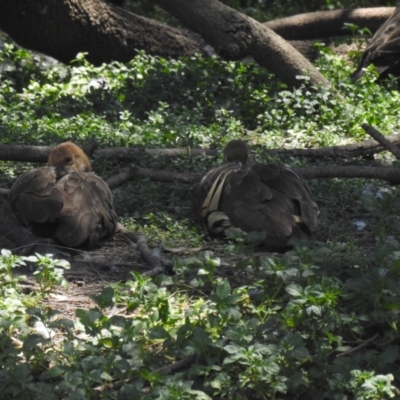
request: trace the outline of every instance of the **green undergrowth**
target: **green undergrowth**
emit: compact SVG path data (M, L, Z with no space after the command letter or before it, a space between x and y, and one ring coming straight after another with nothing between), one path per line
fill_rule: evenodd
M129 182L113 191L117 213L128 228L145 233L151 245L170 249L176 275L172 277L158 276L152 280L133 272L130 279L104 288L86 309L76 309L73 317L65 317L51 302L51 296L66 283L61 272L69 266L48 256L25 259L3 250L0 262L0 398L33 399L305 399L360 400L398 398L399 374L400 244L399 189L386 183L354 179L321 179L309 183L321 211L320 226L313 242L296 244L295 249L283 255L255 251L240 240L226 242L207 237L195 228L191 213L191 185L152 182L147 180ZM299 77L305 85L292 90L254 63L244 64L197 57L168 60L141 53L128 64L113 63L99 67L90 66L81 54L72 66L65 66L7 43L0 56L4 67L0 75L0 144L24 144L53 145L68 138L82 144L93 138L103 147L121 146L164 147L208 147L220 149L229 139L244 138L253 146L256 161L281 161L292 166L329 165L338 161L266 157L262 151L269 147L320 147L357 141L366 138L360 124L367 121L385 133L393 133L400 125L399 93L392 79L378 86L373 68L354 86L348 78L354 67L321 45L317 66L333 85L328 90L309 89L307 76ZM133 162L142 167L179 171L205 171L221 161L220 157L153 158L141 155ZM8 188L17 176L35 165L0 161L0 187ZM96 158L93 167L104 179L115 175L125 163ZM27 293L17 271L22 267L36 278L36 290ZM383 162L391 162L390 156L379 156Z

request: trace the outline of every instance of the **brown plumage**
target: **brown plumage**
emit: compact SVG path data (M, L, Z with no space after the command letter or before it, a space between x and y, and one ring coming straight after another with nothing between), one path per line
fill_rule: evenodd
M400 76L400 6L398 6L389 18L378 30L373 36L364 52L358 68L352 75L352 80L356 81L362 77L365 73L364 68L373 63L381 77L386 77L390 74L397 76Z
M107 184L99 177L91 172L91 163L81 148L70 142L65 142L53 148L49 156L48 166L34 169L25 173L19 177L12 187L10 193L10 202L20 221L26 226L31 228L34 233L40 236L52 238L68 247L77 247L92 248L100 241L108 238L114 234L117 228L117 217L113 207L112 194Z
M194 193L193 200L193 209L197 221L211 233L219 235L228 235L232 232L239 231L246 233L254 231L263 232L265 237L260 244L271 249L288 247L288 242L291 238L308 239L318 224L318 207L312 199L309 189L303 180L291 170L279 164L254 164L250 151L246 143L241 140L236 140L228 143L224 150L224 158L225 164L209 171L202 179Z

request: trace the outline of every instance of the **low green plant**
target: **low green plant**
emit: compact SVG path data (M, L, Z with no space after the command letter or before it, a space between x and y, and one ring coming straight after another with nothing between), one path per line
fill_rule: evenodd
M52 254L41 255L37 253L34 256L25 257L25 260L29 262L34 263L36 269L33 273L37 283L39 284L40 290L43 295L53 290L56 285L61 285L64 289L68 289L68 284L63 275L63 269L70 269L69 261L63 260L53 259Z

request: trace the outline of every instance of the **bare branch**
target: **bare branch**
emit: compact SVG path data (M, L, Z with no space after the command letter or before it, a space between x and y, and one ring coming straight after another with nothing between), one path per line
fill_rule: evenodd
M172 263L167 260L163 260L158 249L149 249L146 236L144 234L137 232L124 232L124 236L127 238L130 243L138 252L142 260L148 264L152 269L146 272L142 273L143 276L153 277L157 275L162 274L173 275Z
M347 166L326 166L322 167L300 168L293 168L293 170L305 179L335 178L358 178L375 179L386 180L395 183L400 183L400 168L383 167Z
M378 142L386 149L390 152L398 159L400 159L400 149L393 144L385 138L385 136L376 129L375 128L365 123L361 125L365 132L375 139Z
M95 151L93 154L96 157L118 160L131 161L136 159L139 155L143 155L143 153L149 156L154 157L162 156L169 157L189 156L212 155L216 155L218 154L217 150L209 149L192 149L188 147L184 148L179 148L167 149L163 148L159 149L133 148L117 147L116 148L100 149Z
M354 348L348 350L341 353L336 356L336 358L342 357L349 354L353 353L360 350L365 347L369 345L368 344L372 342L379 337L379 334L375 334L375 335L359 345Z
M137 166L131 165L131 178L140 178L142 179L147 178L153 181L162 182L174 182L191 184L199 181L203 175L202 173L176 173L171 171L165 170L154 170L147 168L142 168Z
M134 179L136 177L132 176L131 169L129 168L125 168L121 170L119 174L113 177L109 178L106 182L110 188L112 190Z
M366 140L361 142L339 146L335 146L313 149L289 149L281 148L264 150L262 154L271 155L303 156L312 157L344 157L369 156L383 151L387 149L374 140ZM203 155L214 156L218 155L219 151L215 149L201 149L179 148L168 149L162 148L157 149L137 148L116 147L114 148L98 149L88 154L95 158L125 161L135 161L137 157L146 154L152 157L163 156L168 157L191 156L199 156ZM35 162L47 162L48 156L51 150L52 146L0 145L0 160L8 161ZM384 138L394 145L400 146L400 134L393 134ZM85 145L81 146L85 149Z
M192 355L187 357L172 364L165 366L154 371L154 373L160 373L164 375L168 375L176 372L184 368L188 367L196 361L197 356L196 355Z
M167 149L163 148L156 149L117 147L113 148L97 149L88 153L87 154L96 158L126 161L136 160L138 156L145 154L152 157L164 156L169 157L190 156L211 155L217 155L219 151L212 149L202 149L180 148ZM0 160L8 161L35 162L47 162L52 146L43 146L11 145L0 145ZM86 146L84 145L81 147L86 151Z
M33 162L46 162L52 147L50 146L40 146L18 145L0 145L0 159L7 161Z
M315 157L337 158L342 157L370 156L386 150L386 148L380 145L377 141L369 139L356 143L338 146L333 146L321 148L299 149L274 149L264 150L263 154L274 155L298 156ZM394 145L399 146L400 144L400 134L394 134L384 138Z
M355 24L361 28L366 27L373 33L387 20L394 11L395 7L375 7L371 8L349 9L343 9L328 11L321 11L310 13L301 14L271 21L263 24L287 40L300 40L315 39L323 37L348 35L351 31L345 27L345 23Z
M394 182L400 182L400 170L399 168L347 166L324 166L322 167L300 168L293 168L294 171L305 179L334 178L340 177L345 178L356 178L379 179ZM198 182L202 178L203 174L199 173L187 173L185 174L162 170L154 170L146 168L134 167L131 169L132 179L137 178L147 178L154 181L167 182L176 182L192 184Z

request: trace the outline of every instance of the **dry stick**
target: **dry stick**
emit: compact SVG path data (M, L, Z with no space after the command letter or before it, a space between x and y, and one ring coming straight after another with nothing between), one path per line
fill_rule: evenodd
M377 179L390 181L392 183L400 183L400 168L388 167L369 167L347 166L323 166L325 167L295 168L292 170L294 171L305 179L335 178L356 178Z
M378 142L386 149L392 153L399 160L400 158L400 149L395 146L384 137L378 130L373 127L365 123L361 125L365 132L371 136Z
M89 156L97 157L103 159L108 159L124 161L131 161L144 154L154 157L161 156L171 157L188 156L197 156L206 155L213 156L218 154L218 151L214 149L192 149L188 147L184 148L178 148L168 149L162 148L158 149L134 148L120 147L92 150L89 146L82 146ZM0 145L0 160L7 161L36 162L47 162L49 154L52 148L51 146L43 146L11 145Z
M386 150L386 148L380 145L377 141L369 139L356 143L338 146L332 146L314 149L315 148L305 149L273 149L265 150L261 153L269 155L278 155L316 157L316 158L329 157L337 158L342 157L370 156L374 154L379 153ZM394 134L384 138L394 145L400 145L400 134Z
M344 356L357 351L365 347L371 342L376 339L379 335L378 333L371 338L367 340L358 346L356 347L343 352L343 353L338 354L336 357L337 358Z
M325 166L323 167L297 168L293 169L296 173L300 175L305 179L334 178L338 177L347 178L356 178L379 179L394 182L400 182L400 168L372 167L344 166ZM147 178L153 181L164 182L176 182L190 184L199 182L203 175L202 173L177 173L165 170L155 170L133 166L132 167L129 174L129 179L142 179Z
M151 373L155 374L158 373L165 375L171 374L191 365L196 361L196 355L192 355L185 358L170 365L165 366L155 370ZM103 391L110 387L115 390L121 388L124 384L128 384L134 381L133 379L125 379L125 380L99 386L94 389L98 391Z
M386 148L382 146L375 140L366 140L361 142L338 146L334 146L315 149L272 149L264 150L262 154L273 155L305 156L314 157L337 157L360 156L367 156L384 151ZM121 147L94 150L90 155L96 158L117 160L124 161L131 161L144 154L154 157L161 156L171 157L188 156L199 156L203 155L214 156L220 153L217 149L195 149L185 148L163 149L129 148ZM0 160L7 161L38 162L46 162L52 146L32 146L10 145L0 145ZM385 137L386 140L395 145L400 145L400 135L395 134Z
M130 176L134 178L148 178L151 180L159 182L174 182L191 184L199 181L203 175L203 173L178 173L172 172L168 170L155 170L147 168L142 168L131 164L130 172Z
M115 148L101 149L97 150L93 153L94 157L104 158L108 159L119 160L135 160L139 156L145 154L149 156L155 157L162 156L168 157L191 156L196 156L205 155L214 156L218 154L218 151L214 149L192 149L188 147L184 148L162 149L149 149L117 147Z
M316 39L328 36L348 35L351 31L349 27L344 25L346 23L369 28L373 33L389 18L395 9L395 7L372 7L370 8L348 9L342 9L327 11L319 11L310 13L300 14L266 22L263 24L287 40L299 40Z
M192 355L185 358L174 363L160 368L152 372L155 373L160 373L166 375L176 372L184 368L189 366L195 362L196 360L196 355Z
M197 357L198 356L195 354L188 356L181 360L177 361L175 363L159 368L152 372L154 373L161 373L167 375L178 371L184 368L189 366L195 362L197 358ZM225 337L222 341L223 346L224 345L230 342L230 339L226 338Z
M119 174L113 177L109 178L106 182L107 183L111 190L117 187L121 186L127 182L132 180L135 178L132 176L131 169L129 168L123 168Z
M336 178L361 178L386 180L395 183L400 183L400 169L389 167L370 167L348 166L325 166L323 167L297 168L293 169L296 173L300 175L305 179ZM174 182L188 184L193 184L199 182L204 174L202 173L178 173L167 170L155 170L147 168L143 168L133 165L129 168L123 169L120 174L106 181L110 188L114 189L132 180L139 179L149 179L156 182L165 182L163 183ZM0 196L9 196L9 189L0 189Z
M148 246L147 239L142 233L134 232L125 232L124 235L135 249L138 251L142 260L149 264L152 269L141 274L145 276L153 277L157 275L166 273L166 268L172 268L172 265L166 260L162 260L158 251L154 249L150 250ZM171 270L168 272L172 272Z

